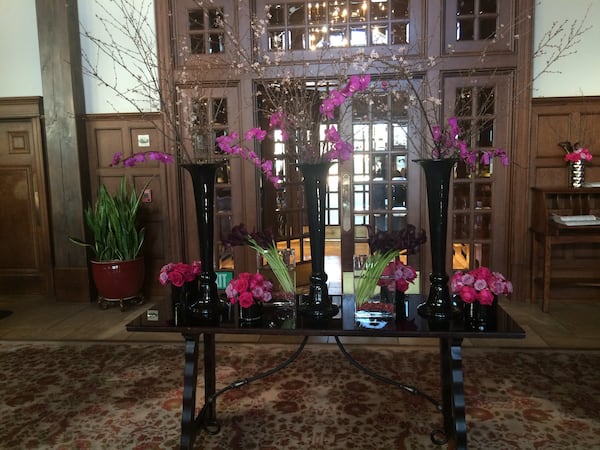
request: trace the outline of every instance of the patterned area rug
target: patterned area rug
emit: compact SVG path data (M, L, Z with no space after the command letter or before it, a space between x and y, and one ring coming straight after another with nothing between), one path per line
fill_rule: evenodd
M173 449L178 447L182 396L183 344L111 343L31 343L0 341L0 449ZM442 426L442 419L431 402L366 376L346 361L335 345L308 345L298 359L285 370L236 390L230 390L218 398L217 409L222 427L218 435L199 434L196 449L337 450L435 449L429 434ZM600 351L505 350L468 348L463 350L469 449L600 449ZM437 352L430 348L415 349L387 346L347 346L350 353L363 364L384 376L412 385L437 399L439 390ZM292 354L297 347L283 344L218 344L218 387L272 368Z

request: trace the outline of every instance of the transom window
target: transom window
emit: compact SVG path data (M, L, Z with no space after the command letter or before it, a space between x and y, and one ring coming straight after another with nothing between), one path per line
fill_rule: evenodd
M409 10L410 0L328 0L312 2L277 2L270 5L267 30L270 50L311 50L327 47L355 47L385 45L399 45L409 43Z
M196 9L188 11L188 28L190 43L190 52L193 54L215 54L224 52L224 29L223 25L224 13L222 8L207 8L205 9Z
M497 4L497 0L462 0L457 2L456 41L467 41L493 39L496 37L496 33L498 17Z

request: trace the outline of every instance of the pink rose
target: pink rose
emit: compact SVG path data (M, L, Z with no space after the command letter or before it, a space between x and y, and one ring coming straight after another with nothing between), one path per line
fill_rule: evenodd
M494 295L491 291L487 290L482 290L484 291L479 292L478 298L479 302L483 305L492 305L495 296Z
M169 279L173 285L177 287L181 287L184 283L184 279L183 275L179 272L175 271L173 271L169 273Z
M477 298L477 293L475 289L469 286L463 286L460 291L459 294L462 300L466 303L473 303Z
M396 289L401 292L405 292L409 287L409 283L404 279L397 279L396 282Z
M245 292L241 292L238 299L239 301L240 307L244 308L248 308L252 306L254 304L254 300L253 296L250 292L246 291Z

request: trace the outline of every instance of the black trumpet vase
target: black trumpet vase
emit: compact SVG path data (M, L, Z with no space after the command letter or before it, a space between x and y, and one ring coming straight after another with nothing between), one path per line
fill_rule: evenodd
M197 297L191 301L188 307L190 325L218 325L220 321L221 303L219 299L214 268L214 195L216 171L224 163L203 163L201 164L183 164L182 166L190 174L193 186L197 223L197 228L200 245L200 259L202 271L198 278L198 286Z
M304 177L304 187L310 239L311 259L311 270L309 294L305 296L299 306L300 313L314 320L326 320L336 315L339 309L337 305L332 304L327 285L327 275L324 269L325 245L325 222L327 178L331 162L322 162L320 163L308 163L300 164L299 167Z
M420 315L429 319L440 320L448 320L461 313L460 309L452 299L449 289L449 277L446 271L446 253L449 193L451 176L453 168L456 163L456 159L441 159L439 160L418 160L424 172L426 183L428 207L429 227L430 231L429 240L431 249L432 271L430 275L430 291L426 301L417 306L417 310Z

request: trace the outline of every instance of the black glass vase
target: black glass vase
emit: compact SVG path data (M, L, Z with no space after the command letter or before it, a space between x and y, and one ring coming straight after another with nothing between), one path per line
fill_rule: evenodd
M197 296L189 305L189 317L190 325L219 325L221 313L221 303L219 299L214 268L214 196L216 172L223 162L216 163L188 164L181 165L190 174L193 186L197 223L197 228L200 247L200 259L202 271L198 278L198 287Z
M176 326L187 326L191 325L190 306L195 302L198 297L198 282L196 279L192 281L183 283L180 287L173 285L171 290L172 312L173 324Z
M482 304L477 301L470 303L464 303L464 313L465 329L472 331L477 331L481 332L488 331L495 331L497 328L497 307L498 301L497 296L494 296L493 304L489 305Z
M426 301L417 306L417 310L420 315L429 319L442 320L448 320L459 314L461 310L451 297L448 284L449 277L446 271L447 230L450 181L453 168L457 161L456 159L442 159L438 160L418 160L424 172L426 183L429 224L429 240L431 252L432 271L430 275L430 290Z
M332 304L327 285L327 275L324 269L325 245L325 222L327 178L331 162L322 162L318 163L305 163L298 165L304 177L304 189L310 239L311 261L311 269L309 294L303 297L298 310L304 315L315 320L326 320L336 315L339 309L337 305Z

